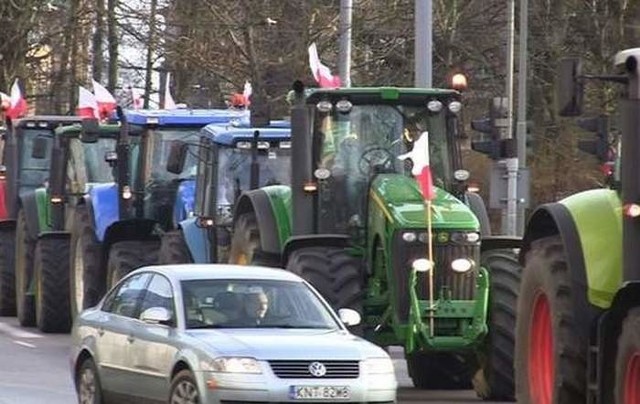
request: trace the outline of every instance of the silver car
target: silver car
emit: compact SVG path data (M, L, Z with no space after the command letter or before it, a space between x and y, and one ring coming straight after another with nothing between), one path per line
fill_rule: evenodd
M395 403L397 384L391 359L383 349L350 333L346 327L360 323L360 315L352 309L340 309L337 315L318 292L300 277L280 269L246 266L194 265L151 266L138 269L121 280L96 307L84 311L75 320L72 331L71 367L80 403L124 402L128 400L176 403L325 402Z

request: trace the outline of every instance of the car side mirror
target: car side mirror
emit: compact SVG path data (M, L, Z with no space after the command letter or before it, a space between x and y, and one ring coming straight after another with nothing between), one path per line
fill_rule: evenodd
M162 307L152 307L142 312L140 316L140 320L144 322L149 324L153 324L170 325L172 319L172 315L166 308Z
M166 168L168 172L175 174L179 174L183 171L187 156L188 148L188 144L180 140L175 140L171 142L169 155Z
M46 137L38 136L33 140L32 147L32 152L31 157L35 159L44 159L47 157L47 153L49 141Z
M360 314L356 311L352 309L346 308L342 308L338 310L338 314L341 320L345 326L350 327L358 325L361 323L361 318Z
M81 125L81 129L80 138L81 142L86 143L96 143L99 139L99 123L97 119L86 118L82 120Z

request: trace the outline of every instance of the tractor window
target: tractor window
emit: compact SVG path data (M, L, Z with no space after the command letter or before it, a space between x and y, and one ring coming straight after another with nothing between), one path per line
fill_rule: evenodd
M53 131L46 129L24 129L19 135L19 148L20 152L19 167L20 182L21 188L34 188L42 186L48 181L49 173L49 166L50 162L53 138ZM37 159L32 156L34 139L38 137L44 138L48 140L46 149L45 158Z
M77 138L70 139L70 148L69 161L67 167L67 191L73 193L82 193L86 192L86 187L88 183L106 183L115 181L115 170L108 165L104 158L106 152L115 150L116 146L116 139L115 138L101 138L95 143L83 143Z

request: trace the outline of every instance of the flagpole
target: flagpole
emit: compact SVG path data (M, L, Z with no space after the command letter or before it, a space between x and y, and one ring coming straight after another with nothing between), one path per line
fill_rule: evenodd
M435 268L435 263L433 260L433 252L432 229L432 211L431 207L432 203L430 199L428 199L426 204L427 216L428 247L428 258L431 266L428 275L429 303L430 336L433 337L434 335L434 306L433 275Z

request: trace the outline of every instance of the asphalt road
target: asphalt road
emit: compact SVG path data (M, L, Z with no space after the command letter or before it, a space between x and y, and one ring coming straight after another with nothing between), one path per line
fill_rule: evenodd
M19 327L16 318L0 317L0 404L76 404L75 392L69 369L69 335L42 334L33 329ZM400 386L398 397L400 403L424 403L437 404L480 403L473 391L424 391L414 389L408 375L401 349L391 348L391 353L393 357Z

